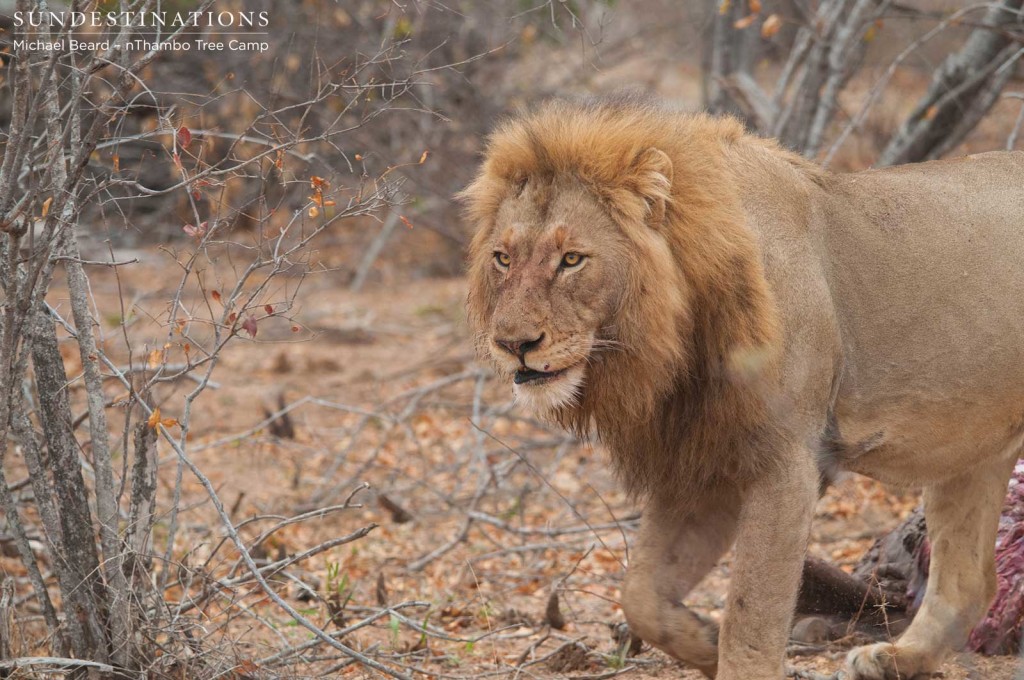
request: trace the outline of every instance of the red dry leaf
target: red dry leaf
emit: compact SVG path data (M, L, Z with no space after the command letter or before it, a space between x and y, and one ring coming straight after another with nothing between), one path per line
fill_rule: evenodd
M220 301L221 303L221 295L219 291L214 289L211 293L212 298L219 303Z
M188 147L192 140L192 133L186 126L180 126L177 131L177 138L179 145L183 147L183 148Z
M268 304L266 304L264 308L264 309L268 315L273 315L274 311L274 309L272 305Z
M249 333L250 337L254 338L257 333L257 322L254 316L250 315L243 321L242 326L243 330Z

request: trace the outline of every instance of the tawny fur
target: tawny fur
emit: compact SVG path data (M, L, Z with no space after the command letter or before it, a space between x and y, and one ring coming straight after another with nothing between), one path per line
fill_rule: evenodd
M886 680L924 676L965 639L992 595L994 534L1007 479L1024 440L1024 154L997 154L847 175L831 174L765 140L745 134L737 121L681 113L641 97L550 103L505 122L488 141L484 165L462 197L476 230L470 249L468 311L479 349L515 387L524 404L580 433L597 430L626 486L647 504L623 588L622 606L630 626L650 643L722 680L779 680L820 476L847 469L901 485L922 486L934 554L923 608L897 643L853 649L847 665L851 680ZM731 585L720 636L685 608L683 599L735 540Z
M777 336L776 313L751 236L744 227L738 188L729 180L719 146L739 140L744 134L738 121L701 116L667 118L657 107L592 105L556 101L503 125L490 137L481 173L462 194L469 218L480 227L471 246L469 313L477 329L492 315L495 293L489 271L488 235L499 207L526 179L545 186L568 176L582 183L599 198L637 247L625 253L631 259L629 289L615 322L620 349L591 366L586 389L577 407L561 409L554 418L581 433L588 432L592 417L600 436L611 447L622 480L638 495L657 493L684 499L720 481L722 476L753 477L771 463L771 440L780 436L751 387L728 377L731 357L772 353ZM647 149L659 149L672 161L673 175L668 179L644 164ZM650 210L661 203L661 231L669 250L661 253L646 229ZM814 167L766 142L768 147L802 169ZM664 452L679 445L683 450L669 458Z

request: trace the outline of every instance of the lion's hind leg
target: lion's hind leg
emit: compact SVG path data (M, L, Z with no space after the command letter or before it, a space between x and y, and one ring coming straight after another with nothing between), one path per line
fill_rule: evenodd
M621 603L630 628L638 637L713 678L718 665L717 626L695 614L684 605L683 600L730 547L734 539L741 502L735 491L723 489L684 509L652 499L645 508L638 537L632 548L621 599Z
M995 592L994 546L999 517L1008 480L1018 456L1014 455L983 464L940 484L924 489L924 505L931 550L930 572L923 604L910 626L894 644L883 643L857 648L851 651L847 660L851 680L907 680L930 677L948 653L963 646L971 630L985 613Z

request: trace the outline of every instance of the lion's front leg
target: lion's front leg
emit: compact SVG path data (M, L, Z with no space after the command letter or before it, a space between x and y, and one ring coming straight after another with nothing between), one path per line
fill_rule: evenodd
M781 680L784 674L784 656L797 596L813 512L818 495L818 473L811 456L807 455L782 462L778 469L766 475L747 488L741 513L725 618L720 635L718 680Z
M741 502L739 494L733 489L720 489L684 507L653 498L645 508L638 537L631 550L621 603L631 630L642 639L713 678L718 664L717 630L715 625L698 617L683 604L684 599L729 548L734 538Z

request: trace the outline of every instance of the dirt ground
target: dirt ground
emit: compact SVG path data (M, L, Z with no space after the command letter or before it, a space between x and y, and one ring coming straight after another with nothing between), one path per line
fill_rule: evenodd
M496 384L474 357L463 314L464 280L388 278L361 294L349 294L342 274L330 270L308 277L295 322L269 320L254 339L239 339L225 354L212 386L199 400L189 441L192 455L248 541L285 516L343 503L355 491L353 505L280 529L253 554L265 562L301 552L364 527L373 527L367 536L316 554L273 580L288 602L329 632L377 616L369 625L343 636L343 643L418 677L613 677L695 679L701 677L649 648L630 658L612 633L623 620L617 599L639 511L618 488L599 444L578 441L523 414L512 405L509 387ZM278 656L312 637L250 584L226 588L189 621L204 642L237 660L236 677L315 677L368 674L340 653L322 648ZM897 523L916 503L916 496L851 476L835 485L819 503L810 552L844 566L851 566L876 536ZM223 544L224 531L203 488L185 470L173 566L185 586L167 592L168 601L235 573L237 554ZM121 268L121 284L136 338L150 336L149 347L164 346L168 333L157 323L176 280L170 252L156 248L135 253L141 265ZM1016 677L1017 660L962 655L944 668L944 678L1000 680ZM720 615L729 573L728 557L688 599L694 609L715 618ZM839 644L788 660L797 669L831 673L839 667L847 648ZM94 270L93 289L99 309L114 309L119 284L109 270ZM175 487L176 460L169 447L161 446L160 505L166 509ZM191 382L184 379L157 392L163 415L174 417ZM126 359L117 317L109 317L102 327L107 352ZM284 405L293 433L265 421ZM157 539L167 534L167 516L157 525ZM69 343L69 373L76 358Z

